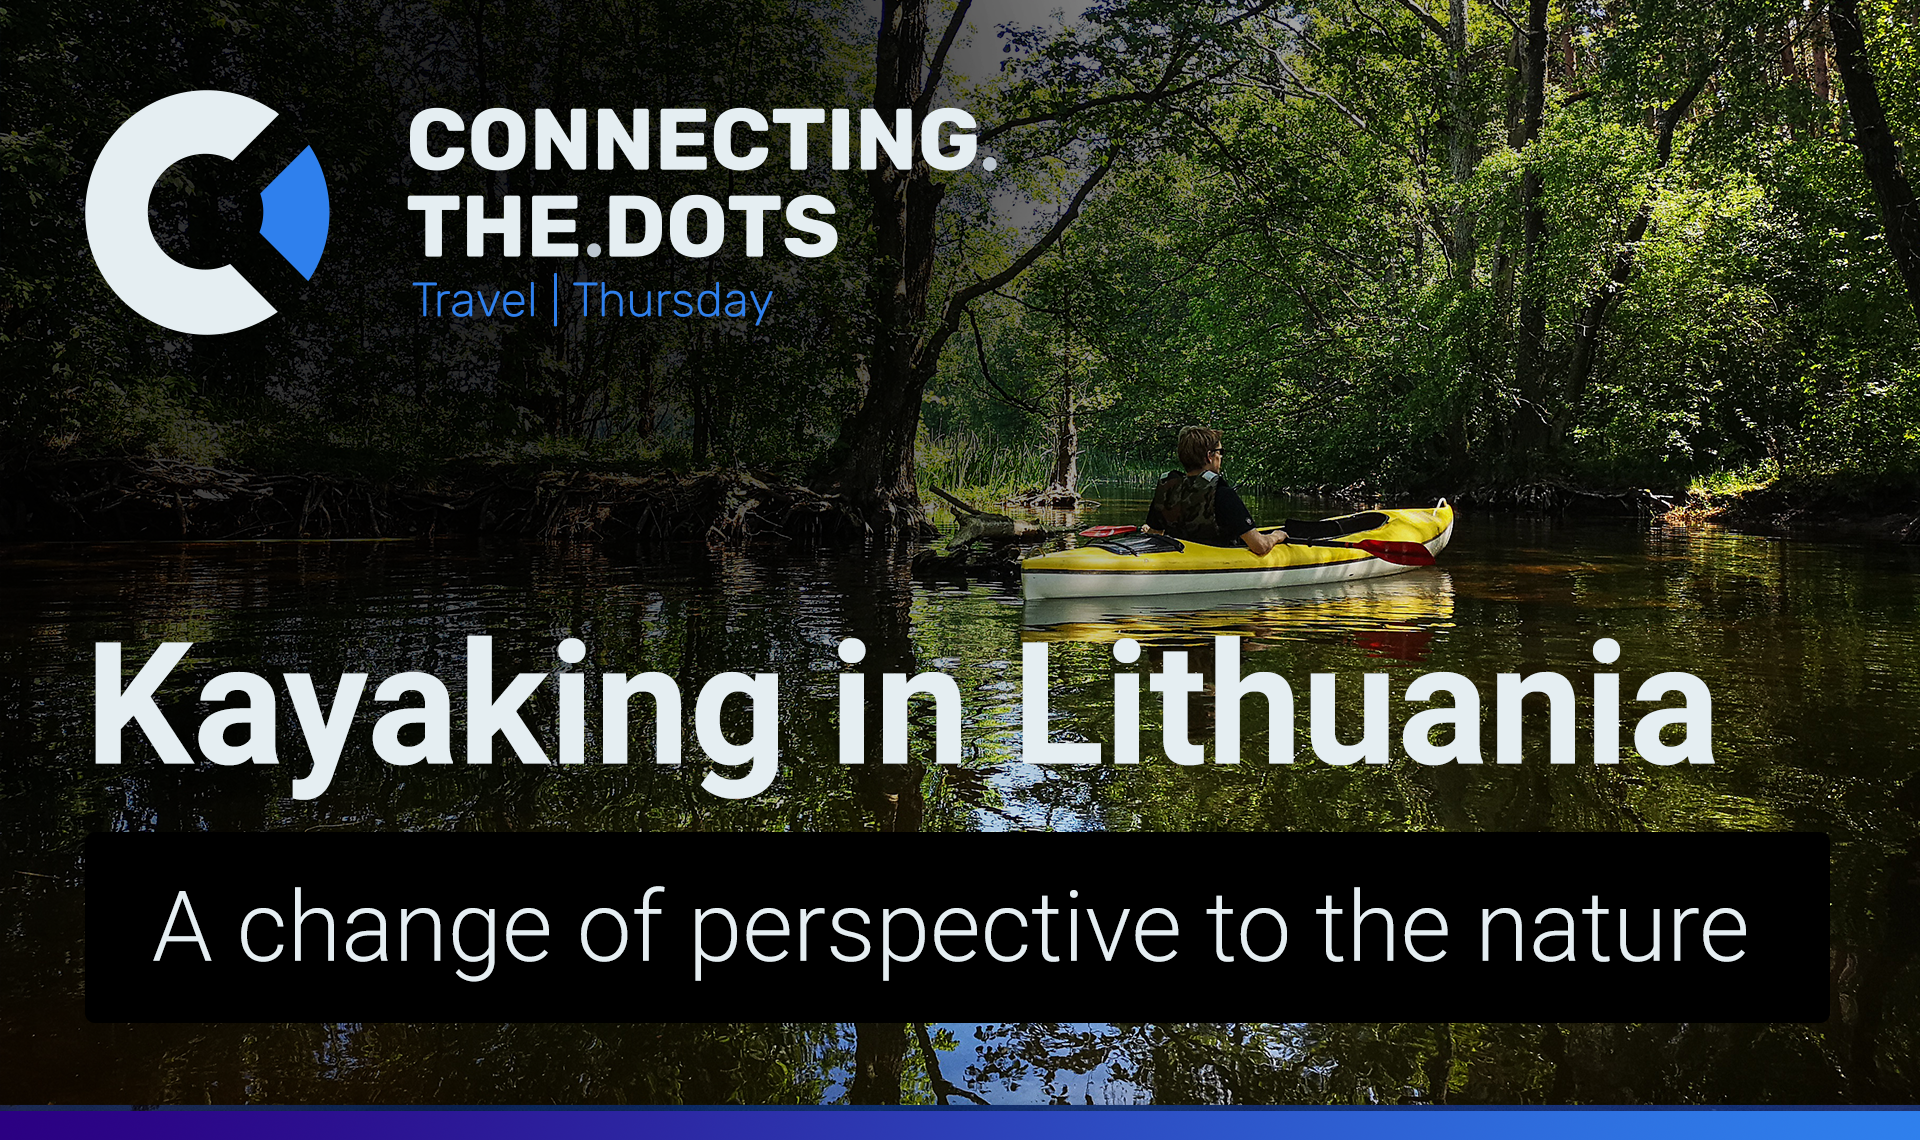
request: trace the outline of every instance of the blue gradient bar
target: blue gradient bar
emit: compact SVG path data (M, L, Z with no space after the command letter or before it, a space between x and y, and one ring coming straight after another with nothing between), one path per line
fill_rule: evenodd
M7 1113L0 1128L11 1140L66 1140L97 1137L113 1140L220 1140L271 1136L278 1140L336 1140L349 1131L355 1140L527 1140L528 1136L596 1140L851 1140L869 1136L897 1140L904 1126L919 1140L980 1140L980 1109L748 1109L415 1110L185 1109L152 1111L50 1110ZM1920 1112L1895 1109L1649 1109L1541 1108L1479 1109L1373 1108L990 1108L995 1140L1159 1140L1171 1131L1200 1132L1221 1140L1319 1140L1534 1140L1546 1130L1569 1140L1607 1140L1631 1132L1635 1140L1797 1140L1830 1136L1850 1140L1906 1140L1920 1134Z

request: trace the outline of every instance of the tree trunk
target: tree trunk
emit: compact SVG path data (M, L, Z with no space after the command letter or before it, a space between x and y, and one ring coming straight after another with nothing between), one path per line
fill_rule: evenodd
M1813 88L1816 97L1817 131L1823 134L1832 97L1828 59L1830 40L1827 17L1823 13L1813 22L1810 67Z
M1048 489L1077 495L1078 477L1077 467L1078 429L1075 414L1075 402L1070 390L1063 390L1060 411L1058 417L1052 469L1049 479Z
M859 409L841 430L843 457L833 481L838 489L861 508L876 514L869 522L885 530L896 519L915 514L919 507L916 485L915 447L921 403L928 376L898 360L885 362L870 359L867 363L868 391Z
M1069 287L1064 304L1065 321L1062 330L1060 373L1054 414L1055 440L1052 464L1046 490L1077 494L1077 470L1078 430L1075 415L1077 401L1076 380L1076 345L1073 297Z
M916 350L927 311L935 258L935 215L942 193L917 147L912 168L898 171L883 157L867 175L875 232L875 267L871 291L878 318L867 362L868 386L860 407L840 431L842 456L835 482L852 500L879 517L869 520L888 527L898 515L918 516L919 504L915 483L915 446L922 399L936 362L917 359ZM884 0L877 40L873 107L890 126L898 109L914 108L923 88L922 60L926 52L927 0Z
M836 448L836 486L868 515L869 526L891 531L921 518L914 476L916 439L922 402L945 344L959 328L973 302L1016 279L1061 238L1114 165L1118 146L1101 154L1050 228L1000 271L956 289L946 298L935 320L927 319L936 252L936 213L944 192L917 149L913 167L901 172L884 163L867 175L876 234L872 290L876 320L872 351L865 362L868 383L859 409L843 424ZM925 70L928 0L884 0L877 43L874 109L890 124L897 109L911 109L917 123L927 112L950 46L963 27L972 0L958 0L939 46ZM1137 101L1158 105L1198 86L1197 82L1175 86L1193 53L1179 48L1170 51L1158 83ZM983 143L1003 131L1040 122L1060 122L1075 113L1113 101L1102 97L1035 118L987 129L976 136Z
M1524 144L1525 132L1523 121L1524 93L1527 86L1526 59L1527 38L1523 32L1515 29L1508 49L1507 66L1517 79L1509 85L1504 108L1504 120L1509 147L1517 150ZM1503 225L1497 233L1491 277L1496 301L1496 311L1502 314L1503 323L1511 303L1515 282L1515 259L1512 227Z
M854 1073L848 1091L849 1102L860 1105L896 1105L900 1103L906 1042L906 1023L855 1023Z
M1511 418L1510 446L1524 464L1530 462L1528 456L1551 443L1546 407L1545 346L1547 304L1538 263L1546 232L1542 173L1531 168L1523 175L1521 199L1522 219L1522 255L1515 377L1521 403ZM1530 0L1524 55L1525 96L1522 123L1521 150L1539 140L1544 118L1546 71L1548 0Z
M1475 279L1477 217L1466 202L1466 188L1472 176L1477 155L1478 117L1470 88L1472 63L1469 53L1469 37L1466 0L1449 0L1448 45L1452 60L1450 75L1451 97L1448 144L1452 182L1461 199L1454 206L1451 240L1455 277L1462 288L1472 289Z
M1842 85L1852 122L1854 138L1881 211L1888 247L1901 273L1915 314L1920 318L1920 206L1901 167L1900 148L1892 134L1869 61L1856 0L1834 0L1830 8L1830 23Z

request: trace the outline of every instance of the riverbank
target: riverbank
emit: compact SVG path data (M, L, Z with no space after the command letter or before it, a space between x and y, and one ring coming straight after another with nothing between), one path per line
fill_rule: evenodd
M1643 517L1667 514L1683 501L1684 492L1633 487L1625 488L1587 487L1555 480L1539 480L1528 482L1472 483L1462 486L1427 483L1411 486L1382 486L1366 481L1344 484L1251 488L1326 507L1327 514L1366 509L1429 505L1444 497L1457 507L1527 514L1564 514Z
M0 539L126 540L215 540L426 537L481 534L547 539L706 541L711 544L794 540L865 530L859 512L839 496L741 470L690 473L565 470L482 461L457 464L409 483L385 483L334 473L268 473L203 466L177 460L126 457L77 460L16 468L0 481Z
M1664 516L1671 523L1687 525L1707 523L1757 533L1886 539L1901 542L1920 542L1920 496L1910 487L1813 483L1777 478L1761 484L1720 488L1696 486Z
M1449 492L1436 487L1387 491L1364 483L1343 487L1289 488L1285 494L1315 499L1342 510L1425 502L1445 495L1458 507L1486 511L1565 515L1611 515L1659 518L1671 525L1712 525L1751 533L1920 542L1920 492L1913 487L1837 481L1825 482L1778 478L1754 482L1727 477L1699 482L1687 489L1594 488L1553 481L1475 485Z
M735 469L686 473L577 468L477 459L455 463L409 480L384 481L336 472L262 472L146 457L106 457L21 466L0 477L0 540L215 540L420 537L484 535L537 539L700 541L715 545L843 538L870 533L859 508L845 498L763 472ZM1920 542L1920 495L1911 488L1773 480L1757 483L1699 484L1686 491L1592 488L1554 481L1397 489L1363 483L1278 489L1278 493L1319 504L1326 514L1449 498L1461 508L1501 512L1659 517L1674 525L1709 524L1767 534L1811 534ZM1043 504L967 494L991 509L1033 510Z

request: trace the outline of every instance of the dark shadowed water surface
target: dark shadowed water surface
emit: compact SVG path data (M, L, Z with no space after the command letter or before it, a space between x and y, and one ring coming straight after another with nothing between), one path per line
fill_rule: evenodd
M14 545L0 559L0 923L0 1099L34 1102L811 1101L844 1099L865 1060L892 1057L905 1098L934 1096L917 1030L899 1025L92 1025L83 1014L83 837L102 830L1712 830L1816 830L1833 836L1834 1020L1824 1025L931 1024L926 1035L944 1078L990 1101L1911 1101L1920 1090L1920 979L1912 856L1916 718L1920 716L1920 554L1908 547L1785 540L1624 520L1557 520L1465 513L1439 566L1368 583L1134 604L1022 605L1017 585L916 583L900 560L794 550L616 549L453 542ZM586 670L671 673L690 700L702 681L727 670L781 674L782 773L765 795L731 803L699 790L707 766L689 728L685 766L651 764L652 726L637 719L630 765L392 767L356 731L328 793L308 802L290 797L297 766L167 769L135 752L119 769L92 764L93 643L126 642L131 667L164 640L196 643L160 699L190 712L199 686L221 670L314 673L324 695L339 672L464 674L466 637L490 633L498 672L551 671L561 638L587 643ZM1562 671L1583 696L1580 763L1549 766L1537 731L1520 766L1355 765L1320 764L1306 746L1305 675L1388 673L1396 696L1418 674L1450 670L1472 679L1490 705L1496 672ZM1184 650L1205 674L1219 633L1242 637L1243 665L1291 678L1302 705L1296 764L1269 766L1263 716L1247 716L1243 765L1175 767L1160 752L1158 695L1145 694L1139 768L1037 767L1020 758L1021 645L1047 642L1055 739L1112 740L1112 642L1142 642L1141 672ZM1694 673L1712 689L1714 765L1594 767L1584 726L1596 638L1619 641L1623 695L1663 670ZM870 647L866 669L938 670L957 679L966 713L962 764L933 766L929 711L916 705L914 763L886 769L838 764L836 645L852 635ZM1119 491L1077 523L1137 521L1143 505ZM548 685L529 707L545 741L554 709ZM1192 739L1210 737L1211 696L1191 706ZM1273 500L1257 506L1268 518L1309 509Z

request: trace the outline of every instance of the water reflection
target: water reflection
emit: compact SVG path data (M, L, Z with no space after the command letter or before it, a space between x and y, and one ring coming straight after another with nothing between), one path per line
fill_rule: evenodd
M1129 598L1081 598L1028 601L1024 606L1025 640L1102 643L1128 638L1149 645L1189 646L1222 635L1243 637L1245 649L1258 649L1274 641L1295 640L1355 646L1372 655L1415 661L1424 658L1436 633L1452 626L1453 600L1451 578L1445 571L1429 569L1391 577L1263 590Z
M1920 555L1910 548L1804 543L1634 523L1463 515L1440 566L1383 579L1249 595L1021 604L1016 588L913 582L903 561L780 550L540 548L446 542L12 546L0 566L0 869L0 1086L12 1101L601 1102L937 1098L940 1080L998 1101L1584 1101L1914 1099L1920 1092L1920 998L1913 861L1920 825L1896 789L1920 772L1913 725L1920 721ZM1812 829L1834 836L1834 1021L1821 1026L1166 1025L943 1024L824 1025L92 1026L82 1015L82 839L91 830L955 830ZM119 640L140 660L161 640L193 640L193 656L158 698L184 728L204 714L197 688L219 670L461 674L467 635L492 635L500 671L551 668L560 638L585 640L590 671L666 671L689 693L720 671L780 673L783 771L765 796L729 803L703 793L697 747L678 769L651 764L653 723L636 715L629 766L395 768L380 761L358 733L321 800L291 800L289 769L91 765L92 643ZM1562 670L1585 692L1596 637L1619 639L1624 690L1667 668L1694 672L1713 688L1718 764L1671 769L1527 763L1502 770L1317 764L1174 767L1159 754L1160 704L1142 701L1140 767L1043 768L1022 759L1019 665L1023 643L1047 643L1054 735L1113 744L1113 642L1143 643L1142 673L1182 648L1205 677L1220 633L1242 637L1243 668L1286 675L1388 673L1396 693L1421 672L1458 671L1490 693L1496 672ZM839 765L836 645L850 635L867 643L866 672L937 670L955 678L964 699L963 763L933 765L930 705L915 705L908 765ZM1145 504L1112 491L1081 524L1136 522ZM1211 735L1210 693L1187 708L1192 739ZM526 717L546 741L557 709L544 693ZM1243 751L1263 755L1265 735L1249 722ZM1270 518L1308 509L1272 501L1255 507Z

